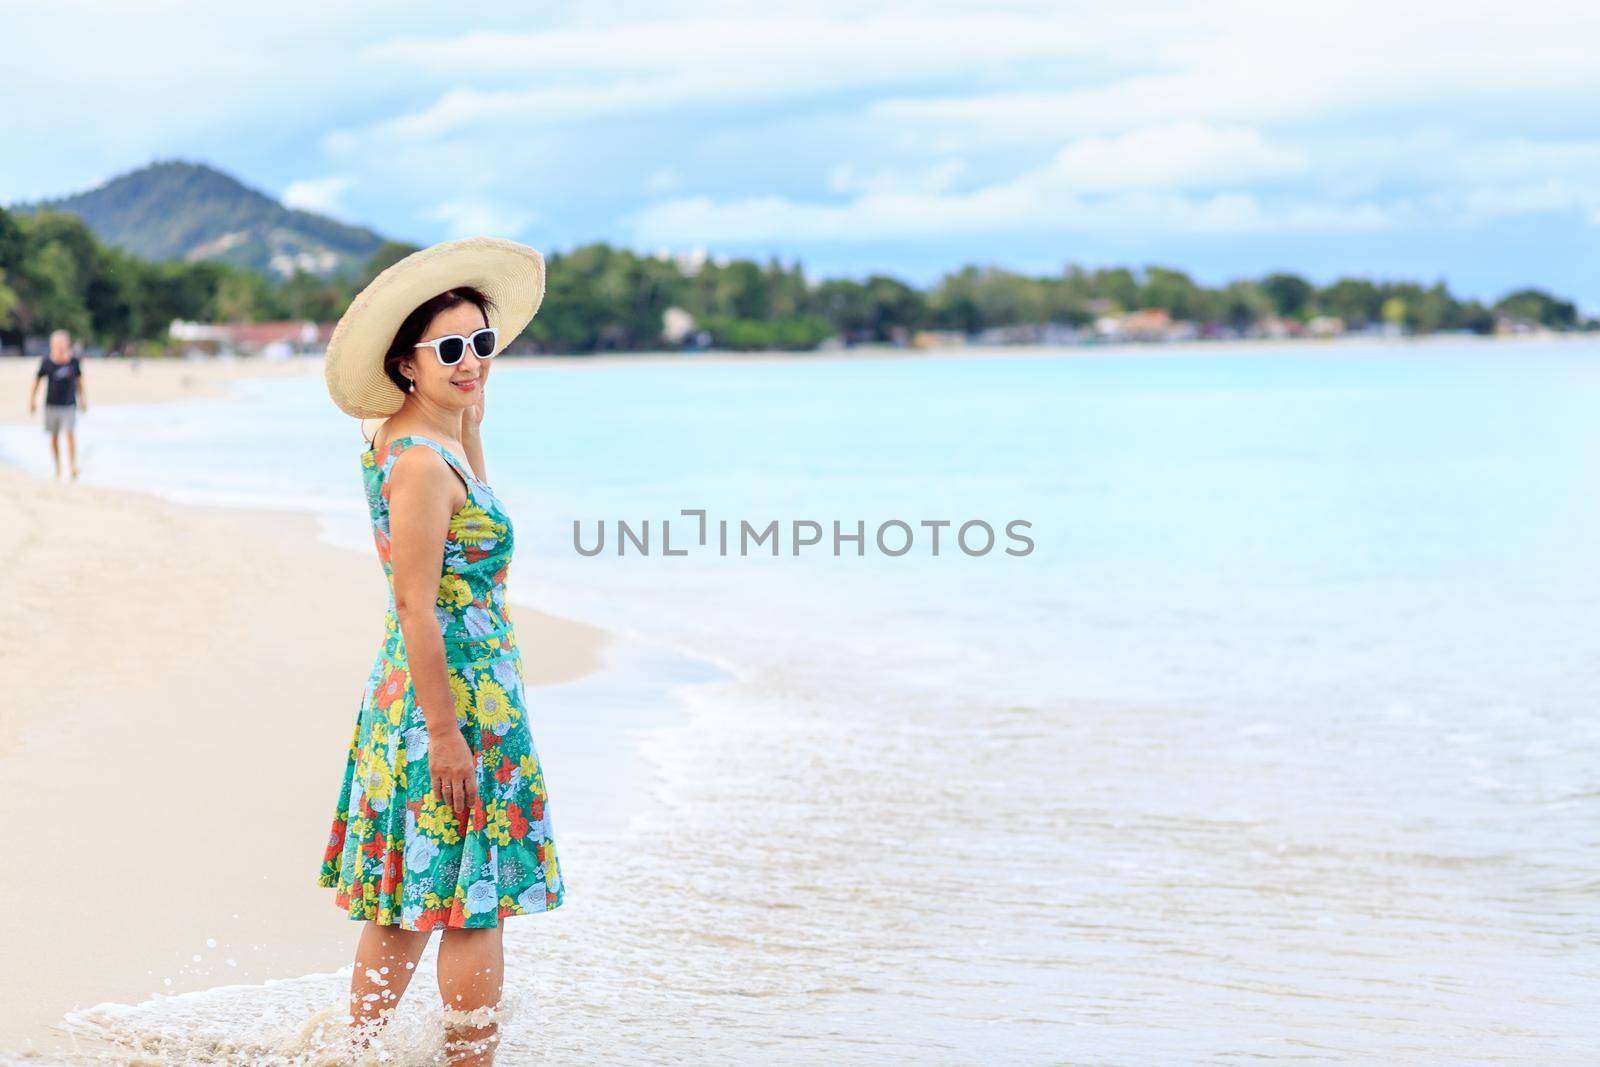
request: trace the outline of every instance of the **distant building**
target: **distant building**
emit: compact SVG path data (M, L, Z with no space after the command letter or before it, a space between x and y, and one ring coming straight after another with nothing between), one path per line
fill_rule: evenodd
M685 351L695 351L707 348L711 345L713 338L709 332L697 326L694 316L685 309L674 306L663 310L661 340L671 346L675 346Z
M214 355L241 355L268 358L285 358L291 355L323 352L336 324L294 320L246 323L201 323L178 319L169 324L169 337L173 340L187 343L190 349Z
M1548 336L1552 332L1539 323L1530 319L1511 317L1503 314L1496 316L1494 333L1501 336Z
M1302 332L1302 324L1297 320L1284 318L1274 315L1267 315L1260 318L1247 333L1248 336L1276 339L1285 339L1297 336Z
M1164 309L1156 308L1148 308L1135 311L1125 316L1122 321L1122 330L1124 335L1137 339L1164 340L1173 323L1170 313Z
M293 251L276 251L269 258L269 268L282 277L291 277L297 270L320 275L326 275L336 269L339 263L339 255L328 249Z
M665 247L659 247L651 254L656 260L673 262L684 275L695 276L709 259L705 246L698 246L687 252L675 252Z
M992 327L980 331L974 339L977 343L987 345L1062 345L1078 343L1082 338L1082 331L1066 323L1044 322Z
M693 314L682 308L673 306L665 309L662 316L662 339L669 344L679 344L695 330L695 320Z
M1175 322L1168 311L1158 308L1146 308L1126 314L1107 314L1095 319L1094 332L1104 339L1115 341L1162 341L1188 339L1194 337L1197 331L1192 323L1185 321Z
M1039 343L1049 345L1062 345L1079 343L1084 339L1086 330L1066 323L1050 322L1043 325L1039 339Z
M962 346L968 343L967 336L964 331L954 330L938 330L927 329L915 331L911 337L911 347L918 348L934 348L939 347Z
M1012 325L988 327L979 331L975 336L975 342L982 345L1020 345L1037 343L1041 328L1039 324L1012 324Z

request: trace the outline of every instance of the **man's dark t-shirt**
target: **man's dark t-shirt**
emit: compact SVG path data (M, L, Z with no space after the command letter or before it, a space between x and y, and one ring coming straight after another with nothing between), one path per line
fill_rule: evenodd
M47 355L42 358L37 377L48 377L46 403L50 405L76 405L77 382L82 372L78 356L71 356L67 362L57 364Z

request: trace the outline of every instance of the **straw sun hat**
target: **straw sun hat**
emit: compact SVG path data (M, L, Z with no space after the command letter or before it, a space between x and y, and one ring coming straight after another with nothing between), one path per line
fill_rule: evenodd
M399 409L406 395L384 372L382 362L402 322L422 303L452 288L471 285L482 291L493 305L488 323L497 329L501 348L519 336L541 305L545 289L544 257L535 249L507 239L479 236L443 242L415 252L382 271L354 299L332 332L325 354L325 378L331 398L346 414L363 419L385 418Z

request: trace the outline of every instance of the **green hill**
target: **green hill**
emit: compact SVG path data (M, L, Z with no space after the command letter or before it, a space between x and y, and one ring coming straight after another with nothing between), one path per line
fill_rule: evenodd
M297 267L323 277L359 270L384 242L384 238L365 228L346 224L306 211L291 209L229 175L205 165L175 160L158 162L117 177L91 190L71 196L12 206L11 210L26 214L44 207L76 214L103 241L145 259L193 261L211 258L279 278L292 275Z

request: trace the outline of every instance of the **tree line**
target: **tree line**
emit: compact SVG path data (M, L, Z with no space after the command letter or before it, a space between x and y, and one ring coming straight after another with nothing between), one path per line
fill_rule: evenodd
M740 350L811 349L830 337L853 343L900 341L918 329L979 333L989 328L1050 323L1084 326L1104 315L1159 308L1174 318L1245 332L1270 318L1307 322L1320 316L1337 317L1350 329L1386 322L1413 334L1450 331L1492 332L1502 317L1555 330L1600 329L1600 321L1581 317L1574 303L1534 288L1519 289L1490 304L1454 297L1444 284L1342 278L1322 287L1290 272L1208 288L1172 267L1087 269L1074 265L1053 276L1032 276L993 267L968 266L947 274L925 292L886 275L808 283L800 265L735 259L686 271L675 262L597 243L547 255L547 298L522 338L543 352L660 349L664 311L683 308L717 347ZM333 322L375 274L417 249L410 244L386 242L360 271L327 278L301 271L281 281L216 261L145 261L99 241L78 216L54 211L20 214L0 209L0 347L20 347L23 339L61 328L111 350L166 347L171 320L231 322L295 319Z

